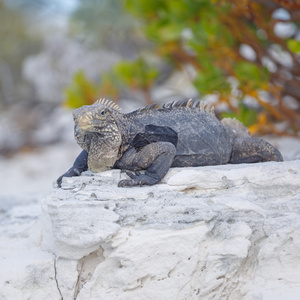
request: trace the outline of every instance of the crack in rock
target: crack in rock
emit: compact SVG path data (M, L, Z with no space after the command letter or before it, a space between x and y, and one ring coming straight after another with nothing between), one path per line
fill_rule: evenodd
M63 298L61 290L60 290L57 278L57 274L56 263L56 258L54 258L54 270L55 274L54 275L56 276L54 276L56 283L57 289L60 295L61 299L62 300L63 300Z
M78 272L78 276L76 284L74 296L74 300L76 300L80 292L83 287L91 278L92 277L97 266L102 263L105 259L104 254L103 256L104 249L100 246L101 247L97 250L82 258L78 260L77 270Z

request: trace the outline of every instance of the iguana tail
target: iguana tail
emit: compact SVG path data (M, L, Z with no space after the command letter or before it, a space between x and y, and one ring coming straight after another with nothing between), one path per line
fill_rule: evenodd
M256 162L277 161L283 161L282 155L278 150L266 141L262 139L256 138L251 136L248 129L242 123L235 119L230 118L226 118L221 120L222 124L233 132L235 136L235 140L233 145L230 163L236 164L241 163L252 163Z

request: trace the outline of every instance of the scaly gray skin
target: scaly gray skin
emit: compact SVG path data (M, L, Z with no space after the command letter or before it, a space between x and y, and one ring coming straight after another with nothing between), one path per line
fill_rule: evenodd
M157 184L166 174L170 167L191 167L211 165L219 165L229 163L247 163L271 161L283 161L282 157L279 151L264 140L251 137L245 127L235 119L224 119L220 122L216 117L211 107L193 100L173 102L165 105L161 108L157 108L153 105L127 114L120 113L117 105L108 100L102 99L92 105L79 108L73 112L75 125L74 132L78 144L84 149L75 161L73 166L56 181L60 187L63 177L78 176L88 168L94 172L99 172L114 168L124 169L130 178L119 182L119 187ZM140 174L139 170L145 170L144 174ZM164 133L157 136L157 132Z

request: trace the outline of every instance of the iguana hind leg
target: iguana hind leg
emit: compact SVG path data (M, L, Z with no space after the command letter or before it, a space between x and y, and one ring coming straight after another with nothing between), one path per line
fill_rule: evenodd
M265 162L268 161L283 161L281 153L274 147L269 143L262 139L255 138L250 136L248 137L242 137L236 138L233 146L231 158L229 162L234 164L245 163Z
M137 150L134 148L129 149L116 164L115 167L122 169L130 170L134 171L141 170L146 170L144 174L127 172L127 175L132 179L121 180L118 185L119 187L132 186L153 185L157 183L165 176L169 169L172 163L176 153L176 148L172 143L166 142L156 142L147 145L142 148Z

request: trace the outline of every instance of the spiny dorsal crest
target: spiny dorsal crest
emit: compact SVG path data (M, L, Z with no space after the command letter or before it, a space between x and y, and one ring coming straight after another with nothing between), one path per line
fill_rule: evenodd
M214 109L214 107L210 104L208 104L202 101L198 101L193 99L188 99L190 100L183 100L175 101L163 104L163 105L164 106L160 107L155 104L149 105L143 108L141 108L135 111L131 112L132 115L139 114L147 113L152 111L155 110L170 110L178 108L191 109L195 109L210 115L215 116Z
M186 100L174 101L170 103L167 103L163 105L163 108L170 109L182 107L185 108L189 108L193 109L194 108L198 109L202 112L209 113L207 114L215 115L214 112L214 106L213 106L202 101L198 101L193 99L188 99L190 100Z
M94 103L101 104L118 112L122 109L117 105L117 104L112 101L108 99L102 98L101 98Z

